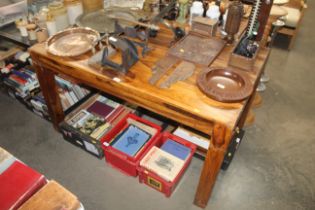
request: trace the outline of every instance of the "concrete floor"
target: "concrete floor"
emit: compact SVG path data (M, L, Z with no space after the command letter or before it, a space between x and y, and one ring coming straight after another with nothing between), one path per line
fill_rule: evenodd
M256 116L255 125L247 128L245 138L228 171L220 173L207 209L227 210L234 209L263 210L267 209L274 210L284 209L289 210L315 209L315 110L315 98L314 89L315 73L314 68L315 30L313 23L315 1L308 1L309 8L303 21L300 32L293 50L289 52L280 48L274 48L266 69L271 78L267 90L263 94L263 106L255 110ZM54 130L51 124L29 112L21 105L4 94L0 94L0 145L32 167L44 174L50 179L54 179L61 183L78 196L87 210L124 209L132 209L136 210L145 209L183 209L199 209L192 204L202 164L200 160L195 158L171 198L166 198L161 194L144 185L139 185L137 179L128 177L104 164L104 160L99 160L64 141L61 135Z

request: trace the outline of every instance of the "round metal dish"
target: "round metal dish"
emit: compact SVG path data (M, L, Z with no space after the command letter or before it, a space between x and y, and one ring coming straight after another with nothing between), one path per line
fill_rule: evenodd
M97 40L99 40L100 36L98 32L89 28L84 28L78 27L80 28L75 28L67 29L56 34L48 39L46 43L46 48L48 52L54 55L66 57L69 57L78 56L87 52L93 48L97 44Z
M249 78L245 73L241 72L235 71L231 69L215 68L210 68L212 69L207 69L202 72L198 77L197 82L199 89L203 92L209 97L218 101L223 102L231 103L232 102L239 102L249 97L253 90L253 86Z
M80 15L76 20L76 24L79 26L84 27L89 27L101 33L114 33L115 29L115 21L114 17L120 18L119 22L121 26L125 27L128 26L134 26L128 21L124 21L120 19L126 19L132 21L137 21L141 19L147 19L148 17L144 14L142 10L130 8L111 7L106 9Z

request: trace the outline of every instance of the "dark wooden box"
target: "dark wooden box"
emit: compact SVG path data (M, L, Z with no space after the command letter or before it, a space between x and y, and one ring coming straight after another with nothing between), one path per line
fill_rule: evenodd
M256 60L260 48L259 46L252 58L249 58L235 53L235 50L239 44L239 42L238 42L233 49L233 50L230 56L229 63L230 66L236 67L246 71L253 71L254 69L254 64ZM240 40L242 40L241 38Z

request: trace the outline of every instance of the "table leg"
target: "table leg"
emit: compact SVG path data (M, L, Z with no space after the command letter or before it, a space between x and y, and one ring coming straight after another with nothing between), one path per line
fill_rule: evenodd
M207 153L199 181L199 184L195 196L194 204L200 207L205 208L207 204L213 188L218 174L220 171L222 163L223 162L227 147L231 139L231 132L228 128L223 125L219 124L215 124L212 137L210 146Z
M37 76L39 81L42 92L46 102L51 119L55 129L59 131L59 124L64 118L64 114L59 96L55 80L55 75L53 72L46 69L34 63L34 68L35 66Z

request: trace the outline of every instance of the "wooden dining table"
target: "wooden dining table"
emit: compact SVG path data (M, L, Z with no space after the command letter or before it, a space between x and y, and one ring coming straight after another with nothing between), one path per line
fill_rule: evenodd
M152 85L148 82L152 74L152 68L158 60L164 59L168 52L169 48L168 43L172 39L172 35L170 31L162 28L156 38L150 39L149 44L150 51L144 57L140 57L139 61L130 69L126 75L121 74L102 68L93 67L88 64L88 60L92 56L91 52L85 54L74 58L68 57L59 57L48 53L45 44L37 44L29 49L42 91L47 103L48 108L54 127L58 130L59 123L63 121L65 116L58 93L55 81L55 75L60 75L65 76L75 83L87 85L96 89L102 91L172 120L181 125L185 125L203 133L208 137L209 147L205 154L205 158L194 200L195 204L200 207L206 207L208 201L225 157L233 137L239 133L243 126L251 105L254 99L255 91L259 81L261 74L268 59L269 49L264 47L260 48L253 69L244 73L249 77L253 87L251 95L247 98L239 102L229 103L220 102L210 98L200 91L195 81L200 73L205 67L197 64L193 75L184 81L177 82L167 89L162 89L157 86ZM228 66L230 56L235 43L225 47L208 67L230 68L236 71L243 71L243 70ZM113 57L113 60L120 60L119 53ZM168 75L164 75L161 79L165 79Z

